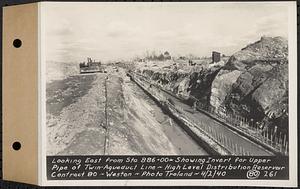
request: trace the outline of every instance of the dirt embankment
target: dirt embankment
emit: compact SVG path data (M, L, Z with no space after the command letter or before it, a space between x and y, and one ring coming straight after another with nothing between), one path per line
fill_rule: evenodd
M165 155L188 154L199 154L204 155L207 153L198 145L170 118L165 114L162 111L137 85L129 80L123 71L117 75L111 75L107 84L108 92L108 112L110 144L109 151L110 154L144 154L153 155L158 154Z
M157 155L194 154L205 155L207 153L164 113L160 109L137 85L130 81L122 70L119 72L104 74L94 74L70 76L65 79L51 82L47 84L47 155L100 155L105 153L111 155L144 155L148 154ZM105 137L108 136L108 148L105 150ZM107 99L104 92L107 91Z
M47 155L66 155L103 154L105 130L103 126L105 125L104 104L105 100L104 96L99 94L104 93L104 77L92 75L80 76L72 77L66 80L62 80L47 86L47 141ZM52 95L52 91L59 91L63 88L65 89L63 94L57 95ZM68 86L65 88L61 86Z
M66 79L70 76L78 75L79 73L79 67L78 63L72 62L64 62L50 61L46 61L46 79L47 83L49 83L53 81L57 81L61 80Z
M188 99L193 96L199 99L203 103L214 107L217 112L226 110L227 112L246 117L267 127L272 127L277 126L283 133L287 132L288 126L288 45L287 40L281 37L263 37L258 41L249 45L232 55L227 61L216 64L203 63L195 66L191 66L184 64L159 62L150 64L140 65L136 68L136 72L142 74L165 89L170 91L180 97Z

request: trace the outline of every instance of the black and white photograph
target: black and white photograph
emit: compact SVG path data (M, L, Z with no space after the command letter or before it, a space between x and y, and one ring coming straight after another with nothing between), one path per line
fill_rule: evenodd
M205 2L185 3L181 2L137 3L97 2L99 3L42 3L41 8L41 59L43 104L42 151L47 181L53 185L60 180L68 181L69 186L81 183L112 185L142 184L155 185L155 183L193 185L210 185L209 179L248 179L240 184L278 186L289 185L296 176L291 171L295 164L295 143L297 127L295 123L294 95L295 73L297 62L295 58L295 30L291 27L294 23L295 4L279 2ZM114 184L108 181L115 178ZM213 184L224 184L220 181ZM154 183L150 179L157 179Z
M3 180L46 187L129 186L190 186L287 187L298 186L298 99L297 20L297 1L276 1L150 2L108 2L85 1L45 2L27 1L23 4L8 3L3 8L3 59L2 152Z
M235 3L221 4L207 4L196 6L178 3L174 4L133 5L127 4L87 5L69 4L65 6L54 4L48 4L45 18L46 68L47 155L219 155L266 156L289 155L289 130L288 67L289 63L288 48L288 20L287 7L276 4L239 4Z

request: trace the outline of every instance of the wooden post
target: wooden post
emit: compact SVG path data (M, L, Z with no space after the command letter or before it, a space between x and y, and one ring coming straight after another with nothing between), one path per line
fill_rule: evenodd
M237 153L238 153L238 146L236 142L235 144L235 148Z
M234 150L232 141L229 139L229 143L231 151L234 153Z
M237 120L237 115L234 114L233 116L234 126L236 126L236 121L237 123L236 118Z
M226 138L227 147L230 149L231 147L230 148L230 143L228 138Z
M240 125L242 128L243 124L243 119L241 115L240 117Z
M222 137L224 145L225 145L225 137L223 133L222 132Z
M269 128L267 126L267 144L269 141Z
M282 152L282 145L279 145L279 151Z
M233 141L232 143L232 140L230 140L231 144L231 148L233 153L235 153Z
M279 144L281 145L282 144L282 140L281 137L282 133L280 131L279 136Z
M288 152L288 142L286 142L285 149L285 154L289 153Z
M273 142L273 130L271 128L270 136L271 146Z
M267 141L267 130L264 131L264 136L265 138L264 139L266 143Z

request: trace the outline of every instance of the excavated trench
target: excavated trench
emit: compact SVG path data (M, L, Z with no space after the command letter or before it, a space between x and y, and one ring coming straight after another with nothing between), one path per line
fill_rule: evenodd
M100 155L104 154L111 155L208 155L207 151L200 146L176 121L167 114L139 87L135 83L130 81L123 70L117 73L111 71L107 74L97 74L72 76L66 79L55 81L47 85L47 155ZM57 95L55 91L61 91Z
M194 120L196 120L207 125L215 130L219 133L221 133L227 138L228 138L234 142L234 143L239 145L252 155L264 155L269 156L274 154L253 142L233 131L227 127L214 120L208 116L200 112L194 112L192 108L188 105L182 102L176 98L167 93L163 91L160 91L165 94L163 95L167 98L170 99L183 109L184 109L189 119ZM187 129L186 129L194 139L209 152L214 154L215 153L205 141L201 141L193 132L189 132L186 126L181 124L182 127ZM149 96L153 96L145 90L144 90ZM197 125L197 127L202 127L199 125Z

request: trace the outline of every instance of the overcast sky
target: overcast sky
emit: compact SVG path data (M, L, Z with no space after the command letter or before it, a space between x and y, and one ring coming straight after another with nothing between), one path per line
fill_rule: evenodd
M62 61L84 61L88 55L94 59L108 60L123 59L127 59L137 55L143 55L147 51L168 51L173 55L183 55L191 53L200 56L210 56L212 50L216 50L229 55L239 50L248 44L257 41L262 35L271 36L280 36L287 37L288 29L287 23L288 19L288 10L286 5L277 3L191 3L45 3L42 11L45 16L43 22L45 25L45 51L47 60Z

